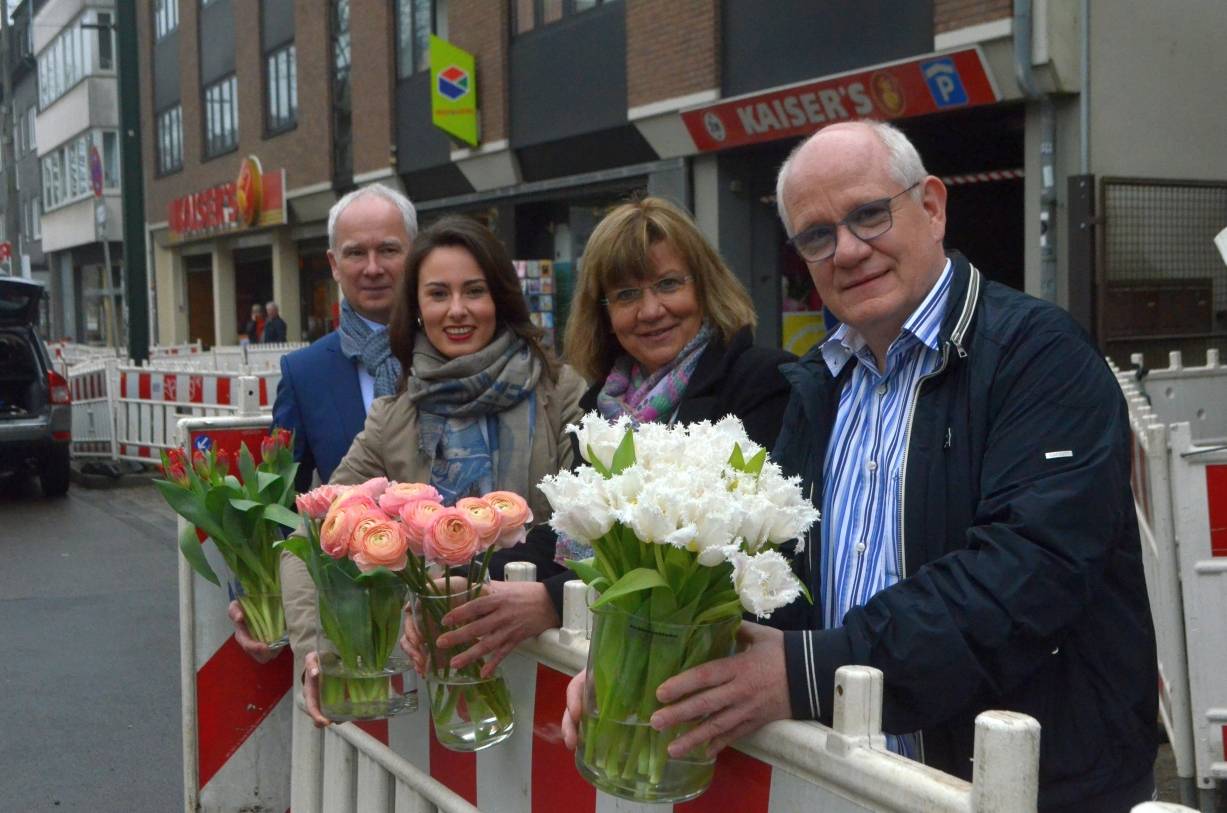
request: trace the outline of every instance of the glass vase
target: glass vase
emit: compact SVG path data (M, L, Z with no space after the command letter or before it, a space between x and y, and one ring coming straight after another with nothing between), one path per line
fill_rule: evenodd
M288 635L280 590L248 590L238 578L232 576L228 582L227 588L230 599L238 602L244 614L244 622L251 637L267 645L273 650L279 650L288 645Z
M656 690L665 680L688 669L732 653L740 616L705 624L676 624L659 622L610 607L594 609L576 761L578 770L594 787L613 795L644 803L677 803L702 795L711 782L715 761L702 746L679 758L670 757L666 749L672 741L696 725L692 722L658 732L650 726L650 717L661 705L656 699Z
M417 710L417 681L411 663L399 645L402 629L407 590L403 583L389 572L375 578L333 578L326 588L318 589L317 649L320 669L319 684L321 713L333 721L370 720L387 718Z
M451 669L450 660L468 647L439 647L437 638L456 627L441 621L447 613L479 595L480 588L466 589L457 585L458 580L453 578L451 588L458 592L416 595L414 601L414 619L423 641L427 655L426 673L427 689L436 736L440 744L451 750L465 752L479 751L507 740L514 728L514 710L506 684L497 669L490 677L480 677L484 661L480 659L460 669Z

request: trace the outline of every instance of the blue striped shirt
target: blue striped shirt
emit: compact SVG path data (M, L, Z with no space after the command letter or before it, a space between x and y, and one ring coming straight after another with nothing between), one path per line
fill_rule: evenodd
M820 567L825 628L839 627L850 608L865 604L873 595L900 580L902 572L900 486L910 408L919 380L936 369L941 359L939 335L952 277L950 261L918 309L911 314L887 351L883 372L879 372L876 361L863 336L843 323L821 347L823 358L833 375L838 375L849 361L857 363L840 396L838 411L824 463ZM915 736L886 736L891 751L918 759L919 747Z

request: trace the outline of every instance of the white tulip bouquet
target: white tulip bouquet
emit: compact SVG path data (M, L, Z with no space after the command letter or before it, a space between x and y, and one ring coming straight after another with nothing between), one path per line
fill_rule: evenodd
M667 756L666 747L682 730L656 732L648 726L659 684L681 671L730 653L743 610L762 618L808 593L776 547L802 536L819 515L802 493L799 478L788 478L750 438L737 418L686 425L611 423L591 412L574 431L586 465L545 478L539 485L554 509L550 524L559 533L592 545L593 558L568 563L600 596L591 606L598 617L590 646L588 683L576 765L589 780L608 792L649 802L697 796L711 779L712 759L694 754L679 767Z

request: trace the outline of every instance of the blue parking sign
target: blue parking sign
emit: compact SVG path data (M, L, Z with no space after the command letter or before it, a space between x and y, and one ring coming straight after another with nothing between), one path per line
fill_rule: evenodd
M956 107L968 104L967 94L953 60L947 57L922 62L920 66L932 98L938 108Z

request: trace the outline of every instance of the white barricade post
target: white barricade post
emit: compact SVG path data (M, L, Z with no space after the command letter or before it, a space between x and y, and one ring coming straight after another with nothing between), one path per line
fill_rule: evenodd
M1147 802L1133 807L1130 813L1198 813L1193 809L1179 804L1160 802Z
M1176 542L1180 565L1186 631L1194 750L1201 809L1213 812L1216 783L1227 780L1227 661L1227 448L1195 445L1187 422L1171 426L1172 491L1174 506Z
M193 342L174 345L160 345L149 348L149 359L154 360L162 360L168 358L198 354L203 353L202 341L198 339Z
M280 371L257 372L247 376L228 372L122 365L117 368L118 385L115 400L115 435L118 458L153 463L159 462L161 451L176 445L176 422L185 417L198 417L253 414L271 411Z
M288 648L267 664L260 664L248 657L236 643L227 610L230 598L225 590L202 579L181 556L179 563L182 735L185 811L219 813L246 810L286 811L290 804L290 772L292 736L293 704L293 660ZM234 453L244 443L258 459L260 441L267 433L271 417L259 414L244 417L192 418L177 422L179 444L188 449L213 447ZM205 556L221 579L228 571L214 544L204 542Z
M774 723L720 753L713 784L705 794L679 807L638 804L603 794L585 781L574 767L574 756L563 746L560 725L570 676L585 667L588 623L576 616L587 615L587 587L578 581L565 585L563 626L523 643L500 666L513 700L517 722L512 736L500 745L474 754L454 753L440 746L432 734L427 706L388 721L389 747L348 723L317 732L302 712L295 716L293 810L298 811L377 811L430 810L529 813L544 811L669 813L672 809L689 813L783 813L797 810L944 812L995 811L1013 813L1036 810L1040 727L1031 717L1005 712L985 712L976 720L975 765L971 783L885 751L881 726L882 674L868 667L845 667L836 674L835 727L792 721ZM531 565L508 566L508 580L530 580L535 576Z
M98 458L115 459L116 449L114 442L114 396L116 377L117 360L113 358L75 364L65 371L72 399L71 412L71 456L78 458Z
M1120 371L1112 365L1128 405L1132 431L1132 481L1148 594L1156 636L1159 678L1159 711L1172 748L1182 801L1193 804L1196 797L1196 780L1183 603L1172 510L1167 427L1161 423L1138 386L1134 373Z
M1168 369L1116 372L1130 409L1134 441L1133 481L1159 653L1161 712L1172 743L1184 804L1198 804L1203 811L1213 811L1216 784L1227 779L1227 735L1223 726L1227 721L1227 637L1221 620L1227 617L1227 453L1222 448L1227 441L1227 368L1220 365L1217 352L1210 350L1204 366L1185 367L1180 353L1170 353Z

